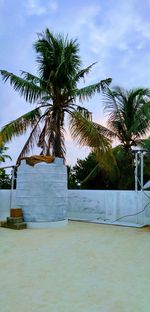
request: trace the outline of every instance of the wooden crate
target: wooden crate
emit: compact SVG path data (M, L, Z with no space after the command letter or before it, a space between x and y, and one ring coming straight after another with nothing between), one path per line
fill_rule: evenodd
M14 208L10 209L10 217L16 218L21 217L23 216L22 209L20 208Z

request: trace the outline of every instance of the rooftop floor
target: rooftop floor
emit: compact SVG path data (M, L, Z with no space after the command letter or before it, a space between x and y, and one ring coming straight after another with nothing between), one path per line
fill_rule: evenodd
M86 223L76 222L69 222L69 225L63 228L55 229L44 229L16 231L2 228L0 228L0 311L3 312L101 312L149 312L150 300L150 233L148 228L139 229Z

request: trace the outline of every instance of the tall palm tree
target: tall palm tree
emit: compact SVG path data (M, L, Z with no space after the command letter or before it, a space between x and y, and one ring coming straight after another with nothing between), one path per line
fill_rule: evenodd
M5 70L0 70L4 83L8 80L15 90L28 102L32 104L37 104L36 108L14 120L3 127L0 134L3 142L11 141L13 137L23 134L31 127L31 132L28 139L21 152L19 158L27 154L35 143L42 149L41 154L48 155L53 155L59 157L64 157L65 153L64 136L64 121L66 113L70 115L71 130L75 138L84 144L88 144L93 147L98 147L103 150L109 146L109 142L107 139L108 131L103 127L92 123L91 118L91 114L87 109L82 106L84 100L89 100L95 93L105 89L111 82L110 78L102 80L97 83L84 87L78 88L79 81L89 73L95 63L83 69L79 52L79 45L76 40L70 40L59 34L55 35L47 29L43 33L38 35L38 40L34 43L34 48L37 55L38 77L25 71L21 71L21 77L15 75Z
M150 89L142 88L132 89L128 91L120 87L116 87L112 89L112 90L108 88L104 93L105 97L104 98L105 110L108 114L108 126L110 130L114 133L114 137L117 137L127 152L131 152L131 147L138 144L143 136L147 135L147 134L150 129Z

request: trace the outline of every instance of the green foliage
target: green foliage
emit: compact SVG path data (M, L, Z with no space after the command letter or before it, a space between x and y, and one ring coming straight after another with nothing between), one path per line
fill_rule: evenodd
M69 168L69 173L68 171L69 177L68 182L69 180L68 187L71 188L80 188L80 185L83 180L89 175L91 171L97 164L96 158L95 157L95 153L90 153L88 157L83 160L78 159L76 164L73 168Z
M133 190L135 186L134 183L134 157L130 155L122 145L119 145L110 151L108 156L106 152L105 156L107 155L106 164L103 160L103 158L97 160L97 155L94 153L90 153L88 157L84 160L78 160L76 165L70 170L69 175L69 188L93 189L122 190ZM144 184L149 180L150 172L150 153L148 152L144 157ZM107 163L111 164L109 167Z
M110 171L105 170L103 164L101 164L97 161L97 157L96 153L92 152L94 153L90 153L88 157L83 160L77 160L77 162L75 166L71 169L70 168L69 179L69 188L93 189L110 189L114 186L114 190L115 188L115 184L110 174Z
M10 159L11 161L11 157L8 155L4 153L8 150L8 147L4 146L4 144L1 144L0 147L0 162L5 162L6 159Z
M0 189L10 189L11 187L11 179L9 175L7 174L6 173L4 169L0 169Z
M9 175L7 174L6 174L5 170L0 168L0 189L10 189L11 187L11 179ZM4 146L4 144L1 144L0 147L0 163L3 162L5 162L6 159L10 159L11 161L11 157L8 155L4 153L8 150L8 147Z

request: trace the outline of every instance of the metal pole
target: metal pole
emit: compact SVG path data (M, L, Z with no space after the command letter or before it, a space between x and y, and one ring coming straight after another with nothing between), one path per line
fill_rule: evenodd
M141 192L143 189L143 174L144 162L143 157L143 153L142 151L140 155L141 159Z
M13 167L11 173L11 185L10 198L10 208L11 210L12 202L13 193L14 183L14 173L15 167Z
M135 191L138 191L138 154L136 151L135 156Z

